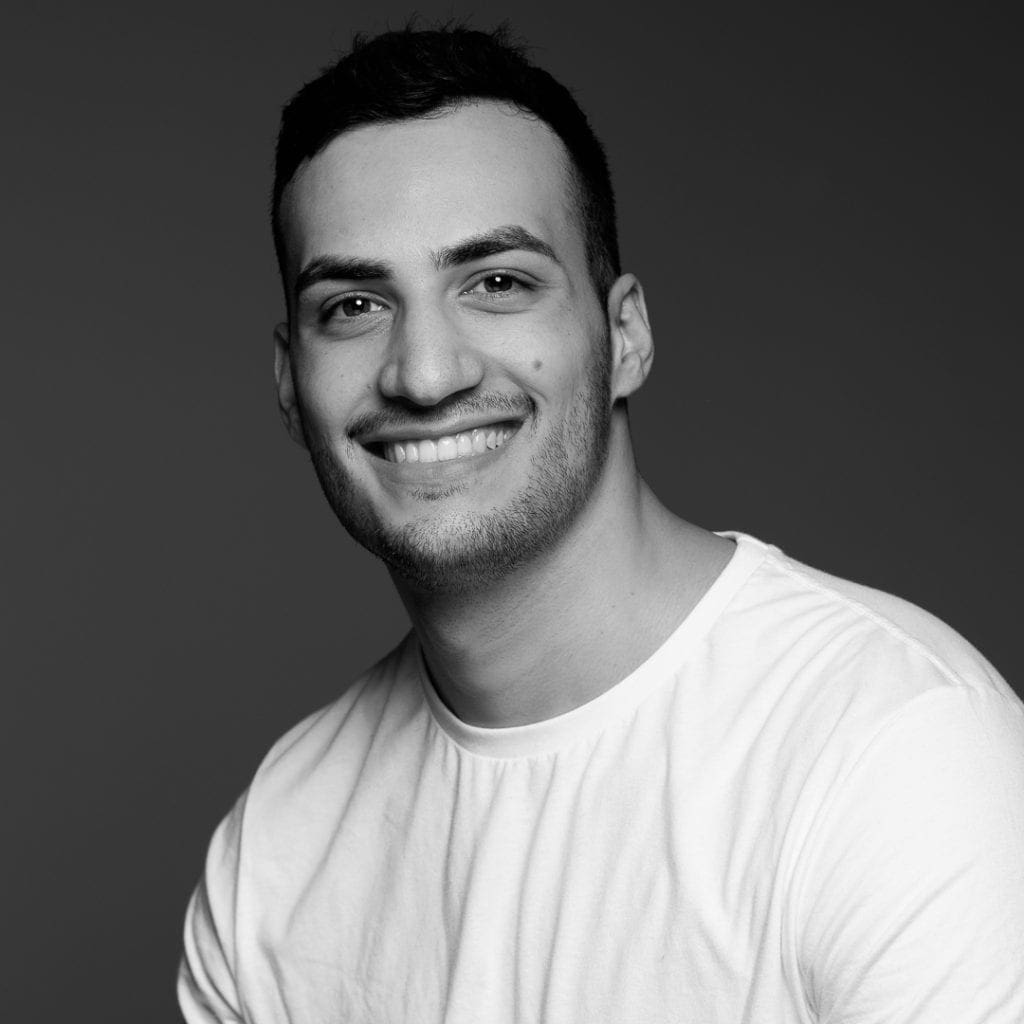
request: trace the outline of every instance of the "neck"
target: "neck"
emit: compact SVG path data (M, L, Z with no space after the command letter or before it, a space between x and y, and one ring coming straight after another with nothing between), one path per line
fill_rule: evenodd
M558 716L595 698L638 667L670 635L711 584L732 555L733 543L682 521L664 507L637 474L630 449L625 471L611 460L585 509L556 546L479 593L434 593L415 592L399 579L394 580L420 640L436 691L454 714L469 724L490 727L522 725Z

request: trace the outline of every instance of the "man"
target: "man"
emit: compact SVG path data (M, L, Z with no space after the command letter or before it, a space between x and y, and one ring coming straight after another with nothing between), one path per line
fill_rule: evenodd
M570 95L501 37L457 30L390 33L362 43L286 107L278 146L273 221L288 310L276 333L279 404L290 435L308 450L328 500L349 533L385 561L414 626L404 642L335 701L281 738L216 834L188 915L178 995L187 1021L308 1022L900 1022L1024 1021L1024 707L995 672L960 636L908 603L804 567L750 536L704 532L664 509L636 472L625 404L650 371L653 343L640 282L619 270L612 193L602 149Z

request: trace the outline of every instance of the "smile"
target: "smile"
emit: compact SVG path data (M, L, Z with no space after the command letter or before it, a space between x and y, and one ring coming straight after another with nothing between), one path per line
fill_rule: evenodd
M384 443L383 454L387 461L401 463L424 463L443 462L472 458L501 447L515 430L501 423L431 439L414 439Z

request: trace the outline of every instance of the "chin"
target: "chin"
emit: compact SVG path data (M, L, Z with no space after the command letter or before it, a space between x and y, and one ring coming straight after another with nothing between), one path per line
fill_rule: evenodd
M463 515L442 525L430 520L410 524L399 530L379 531L373 536L356 538L386 563L392 573L414 590L432 593L464 593L491 585L514 572L538 546L536 537L531 544L524 535L529 530L521 509L511 509L482 516Z

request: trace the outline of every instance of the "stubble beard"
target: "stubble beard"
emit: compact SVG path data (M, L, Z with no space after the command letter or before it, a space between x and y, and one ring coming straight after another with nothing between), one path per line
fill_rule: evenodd
M342 525L356 541L385 562L389 569L414 590L433 593L470 591L491 585L552 548L576 518L594 490L607 457L611 423L609 337L604 339L585 387L577 394L563 428L547 437L532 458L529 483L505 506L444 517L429 515L398 527L388 526L335 455L326 438L308 428L308 418L303 418L307 446L325 497Z

